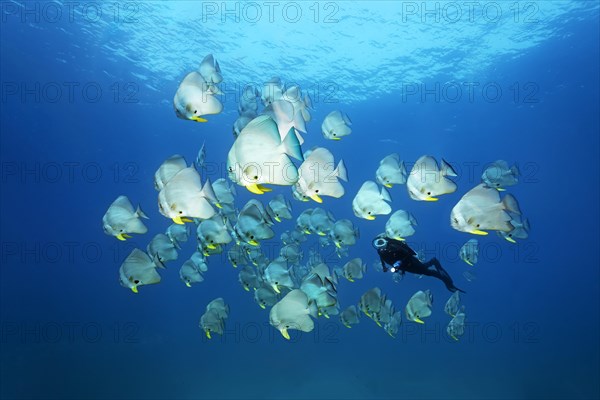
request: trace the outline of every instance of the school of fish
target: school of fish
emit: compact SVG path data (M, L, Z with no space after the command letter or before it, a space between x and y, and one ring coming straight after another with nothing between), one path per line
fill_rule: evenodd
M311 121L312 101L296 84L286 87L280 78L274 76L260 88L245 86L238 107L238 116L233 125L233 142L226 156L227 177L212 181L203 176L206 150L203 143L194 162L189 164L179 153L166 157L154 173L154 186L157 192L158 212L172 222L164 232L155 234L144 250L136 248L125 258L118 271L120 284L136 294L141 286L159 284L169 264L177 260L182 247L195 231L197 250L180 265L179 278L187 288L203 282L212 255L224 254L231 265L237 269L240 287L251 294L258 307L268 311L269 324L288 340L291 331L312 332L316 319L336 317L343 326L350 328L358 323L362 314L371 319L391 337L396 337L402 323L402 313L407 321L422 324L433 312L433 295L430 290L419 290L410 297L403 309L396 309L390 298L377 287L365 291L356 304L341 306L337 292L346 284L355 284L367 274L367 264L359 257L350 258L349 254L360 238L358 223L388 216L383 235L401 241L415 234L418 225L416 218L407 210L393 208L390 192L396 185L406 185L407 198L417 201L433 202L458 190L456 170L446 160L423 154L407 171L405 161L395 152L382 159L371 180L366 180L352 197L351 208L358 220L338 219L324 206L330 198L346 197L345 183L349 180L345 161L325 147L302 148L309 142L307 124ZM518 182L519 168L497 159L484 169L480 183L466 191L450 212L449 223L455 230L481 237L495 230L498 236L513 244L528 237L530 227L514 195L503 193ZM204 122L225 109L219 98L223 76L218 61L210 54L202 60L198 69L187 74L180 83L173 100L175 115L184 120ZM127 196L121 194L110 205L102 220L104 233L121 241L149 232L143 221L149 218L140 207L135 208ZM231 310L223 298L216 298L206 306L198 324L208 339L223 332ZM333 141L351 140L352 122L344 111L332 110L321 123L322 137ZM446 330L449 337L457 341L464 334L466 319L459 292L454 292L444 305L444 311L450 318ZM470 268L479 262L479 241L474 237L461 246L458 255ZM274 255L264 251L261 243L276 237L277 225L285 221L293 223L294 227L278 235L279 250ZM273 191L275 186L289 186L289 196L280 193L263 202L260 195ZM290 199L315 205L294 215ZM236 186L245 188L253 197L244 204L239 204ZM320 250L327 247L339 262L324 261ZM470 282L477 278L472 267L462 274ZM305 251L308 242L316 244Z

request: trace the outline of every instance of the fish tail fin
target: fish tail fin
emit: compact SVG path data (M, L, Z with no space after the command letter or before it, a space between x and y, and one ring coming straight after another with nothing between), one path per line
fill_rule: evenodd
M234 184L231 184L229 187L230 191L232 194L232 195L236 196L237 194L237 190Z
M308 93L306 93L304 97L304 103L306 108L312 109L312 100Z
M341 158L340 160L335 171L335 175L346 182L348 182L348 178L347 171L344 161Z
M518 164L514 164L510 169L511 173L516 177L521 175L520 170L517 165Z
M441 161L441 171L444 176L446 176L457 177L457 174L453 167L445 160L443 158Z
M406 178L407 174L406 165L405 167L404 161L400 161L399 165L400 171L402 176Z
M516 214L521 215L521 211L518 203L516 198L510 194L508 194L502 199L502 203L505 209L506 210Z
M142 210L140 205L138 205L138 206L135 213L137 216L145 219L149 219L149 218Z
M316 305L314 301L311 301L308 305L308 307L309 315L313 317L313 318L317 318L318 316L318 310Z
M301 145L293 127L292 127L285 137L282 143L285 153L300 161L304 160L302 153Z
M381 198L386 201L390 202L392 201L391 197L389 193L385 187L382 187L381 190Z
M294 127L301 132L306 133L306 123L304 117L304 116L301 110L299 110L295 113L294 118Z
M207 178L207 180L201 190L201 195L213 203L219 202L213 189L211 182L209 178Z
M352 124L352 122L348 115L344 113L342 113L342 117L344 121L347 124L345 125L351 126Z
M415 218L412 214L409 214L409 221L413 226L417 226L418 224Z

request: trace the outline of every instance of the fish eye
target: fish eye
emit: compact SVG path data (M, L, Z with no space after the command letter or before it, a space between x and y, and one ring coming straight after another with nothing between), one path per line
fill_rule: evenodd
M456 218L452 219L454 220L454 222L458 224L458 219Z

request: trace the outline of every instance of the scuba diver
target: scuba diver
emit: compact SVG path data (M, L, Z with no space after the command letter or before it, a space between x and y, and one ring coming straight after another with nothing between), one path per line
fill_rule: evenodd
M458 291L465 293L464 291L454 286L452 279L449 275L442 267L440 263L435 257L428 261L423 263L416 257L416 253L405 242L385 237L379 236L372 241L373 245L379 254L384 273L388 271L386 264L393 266L390 269L393 274L397 272L403 275L407 272L422 275L432 276L442 280L449 291L453 292Z

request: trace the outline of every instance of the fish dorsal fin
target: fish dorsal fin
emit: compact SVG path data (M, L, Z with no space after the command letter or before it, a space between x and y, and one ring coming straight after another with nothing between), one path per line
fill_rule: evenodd
M327 166L331 166L328 168L332 168L334 164L334 157L332 153L327 149L323 147L314 147L309 155L309 161L312 163L318 163L321 169L327 168Z
M276 123L271 116L267 115L260 115L249 122L246 126L241 132L240 135L266 135L271 140L275 142L280 142L280 138L278 128Z
M367 196L373 196L378 197L380 194L380 190L379 192L378 185L374 182L369 180L369 181L364 182L359 191L359 193L361 193Z
M380 166L388 166L394 168L398 168L399 166L399 155L396 153L392 153L380 161Z
M111 207L120 207L133 214L135 212L132 204L126 195L121 195L112 203Z
M324 263L319 263L317 266L313 267L312 272L318 275L323 279L326 277L330 276L330 272L328 266Z
M495 189L489 187L482 183L478 185L465 194L463 197L465 199L472 200L477 199L477 202L488 202L491 204L500 203L500 197L499 192Z

